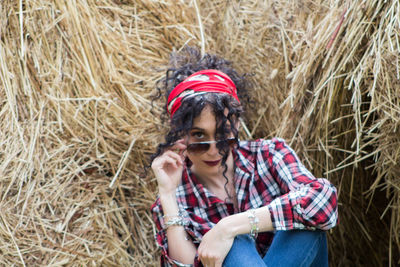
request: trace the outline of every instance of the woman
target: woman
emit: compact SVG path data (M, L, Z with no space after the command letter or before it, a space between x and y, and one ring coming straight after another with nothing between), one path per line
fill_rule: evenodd
M162 82L167 100L166 107L171 127L164 144L160 144L152 159L152 168L158 183L159 195L152 207L153 218L157 227L156 241L162 249L161 266L328 266L328 256L325 230L335 227L337 220L337 199L335 187L325 179L316 179L301 163L292 149L281 139L246 141L238 141L239 120L242 110L238 94L245 95L245 80L230 67L229 62L214 55L206 54L203 58L194 48L187 48L182 55L173 55L172 60L177 67L170 69Z

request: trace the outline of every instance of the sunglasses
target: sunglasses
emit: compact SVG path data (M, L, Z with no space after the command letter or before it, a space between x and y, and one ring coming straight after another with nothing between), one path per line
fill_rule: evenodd
M212 141L200 142L192 143L187 145L187 151L191 153L194 153L199 154L204 153L209 150L211 144L217 143L216 144L217 149L221 149L228 146L231 147L235 146L238 142L238 138L229 138L224 140Z

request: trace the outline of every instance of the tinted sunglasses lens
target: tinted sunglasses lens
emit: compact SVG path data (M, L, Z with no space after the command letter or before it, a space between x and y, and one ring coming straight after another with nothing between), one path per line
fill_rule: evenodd
M210 146L210 144L208 143L193 143L188 145L187 150L192 153L202 153L208 150Z
M231 138L226 140L227 141L229 146L233 146L237 144L238 140L235 138Z
M237 143L237 139L235 138L228 138L230 139L221 140L217 142L217 147L218 149L222 149L228 147L228 146L231 147L235 146Z

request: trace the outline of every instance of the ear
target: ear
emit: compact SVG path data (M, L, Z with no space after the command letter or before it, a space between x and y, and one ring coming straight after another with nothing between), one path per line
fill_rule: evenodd
M239 133L240 129L240 122L241 118L240 117L236 120L235 125L235 127Z

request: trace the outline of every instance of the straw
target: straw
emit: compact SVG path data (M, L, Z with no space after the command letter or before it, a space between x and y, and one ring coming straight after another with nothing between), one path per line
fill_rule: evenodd
M243 102L245 113L241 126L241 139L283 137L295 150L303 162L315 176L328 178L338 187L340 224L328 233L330 262L332 266L397 266L400 262L400 148L400 40L400 4L398 0L330 1L171 1L75 1L21 0L0 2L0 123L0 266L157 266L159 253L154 240L155 228L149 210L157 194L156 181L149 167L149 158L169 127L161 121L164 103L151 103L156 81L165 74L171 51L184 51L185 45L198 46L201 53L212 52L229 59L240 73L246 73L253 87L248 89L252 103Z

